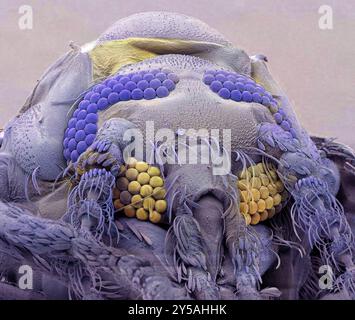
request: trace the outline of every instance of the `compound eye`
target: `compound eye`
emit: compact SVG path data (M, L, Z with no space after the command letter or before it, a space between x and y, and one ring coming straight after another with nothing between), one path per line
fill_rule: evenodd
M258 103L268 107L273 105L277 105L277 101L273 98L271 94L265 90L265 88L258 84L252 79L244 75L223 70L209 70L204 73L203 82L214 92L224 99L230 99L237 102Z
M71 119L69 119L63 142L64 152L64 156L67 161L76 162L78 158L93 142L97 132L98 111L102 111L119 102L133 100L149 100L167 97L175 88L179 80L178 76L174 73L167 70L157 69L159 70L149 70L126 74L117 74L107 79L96 85L85 93L83 98L78 105Z
M279 125L282 129L290 134L293 138L297 138L297 133L293 126L291 121L283 109L278 104L276 100L264 87L258 84L252 79L244 75L224 70L207 70L204 74L203 81L210 89L224 99L230 99L237 102L252 103L258 103L268 108L272 115L277 125Z

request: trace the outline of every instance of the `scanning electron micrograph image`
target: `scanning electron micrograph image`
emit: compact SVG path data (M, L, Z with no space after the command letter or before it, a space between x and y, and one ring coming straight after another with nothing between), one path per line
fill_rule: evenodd
M118 1L29 1L25 3L3 0L1 6L1 62L0 148L0 300L343 300L355 300L354 232L355 228L355 126L354 61L355 41L346 41L346 28L354 28L355 4L334 2L306 1L221 1L221 5L198 1L143 3Z

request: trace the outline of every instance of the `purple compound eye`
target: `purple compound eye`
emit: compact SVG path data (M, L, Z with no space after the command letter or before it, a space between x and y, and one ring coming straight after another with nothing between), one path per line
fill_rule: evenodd
M97 130L97 125L92 123L89 123L85 126L84 131L86 135L91 134L95 134Z
M250 102L252 101L252 97L251 93L247 91L243 91L242 96L242 100L245 102Z
M124 76L119 80L119 84L120 82L123 86L124 85L130 81L130 78L128 76Z
M142 80L138 82L137 85L138 88L144 91L145 89L149 87L149 82L146 80Z
M161 82L159 79L155 79L151 80L149 84L151 88L155 89L154 90L160 87L162 83Z
M65 130L63 143L64 149L64 155L67 160L75 161L80 154L86 150L87 146L93 144L97 131L98 111L103 110L120 101L139 100L144 98L149 100L157 97L161 98L169 96L169 91L175 90L175 85L179 80L177 76L169 71L154 70L150 72L142 71L127 75L118 75L108 78L101 83L94 86L90 91L86 93L83 100L78 104L78 108L74 112L72 117L68 122L67 129Z
M281 124L283 120L283 116L278 112L274 114L274 118L277 124Z
M229 75L225 78L227 78L227 81L231 81L233 84L236 83L237 79L236 77L232 75Z
M118 84L118 81L114 79L111 79L108 83L107 85L112 89L114 88L114 86Z
M175 74L173 73L169 73L167 77L168 79L172 80L175 84L179 82L179 77Z
M69 160L70 158L70 153L69 149L65 149L64 152L64 156L66 160Z
M90 99L93 94L93 92L91 91L87 93L86 93L84 97L84 100L90 100Z
M134 74L133 76L132 74L131 80L136 83L137 83L143 79L142 75L138 74Z
M88 100L84 100L80 102L79 105L79 109L82 110L86 110L90 103Z
M247 78L246 79L246 84L249 85L251 85L254 89L255 83L255 81L251 79Z
M147 73L143 76L143 80L145 80L149 82L154 79L154 75L151 73Z
M76 118L71 118L68 123L68 128L75 128L76 122L77 122Z
M262 98L262 104L266 106L269 106L270 104L270 99L268 97L264 96Z
M119 93L124 89L124 85L121 83L116 84L113 88L113 91Z
M94 92L99 93L101 93L102 90L106 88L107 87L101 84L99 84L95 86L94 91Z
M245 91L247 91L251 93L254 93L255 89L253 85L251 84L246 84L245 87Z
M140 89L137 88L133 90L131 95L132 97L132 99L137 100L143 99L144 95L143 91Z
M217 93L218 91L222 89L223 86L221 82L216 80L212 82L210 86L210 87L212 91Z
M152 88L148 88L144 90L144 98L148 100L154 99L156 96L156 91Z
M260 94L255 92L252 94L252 98L253 102L260 103L262 102L262 98Z
M92 103L98 103L96 102L100 99L100 95L99 93L95 93L91 96L90 101Z
M76 151L77 149L78 154L82 154L88 147L88 146L85 141L80 141L77 145Z
M74 149L71 153L70 157L72 161L72 162L76 162L79 156L78 152L75 150Z
M71 128L68 132L67 136L68 136L69 139L74 137L76 132L76 129L75 128Z
M111 93L108 97L108 101L110 105L116 104L119 100L119 94L116 92Z
M98 121L98 117L97 114L93 113L89 113L86 118L85 121L87 123L96 123Z
M280 108L278 111L285 119L286 115L283 109Z
M257 92L264 94L265 92L265 90L261 85L257 84L255 86Z
M76 140L72 138L72 140L71 138L68 144L68 148L70 152L71 152L76 149L77 142L76 141Z
M77 131L75 135L75 139L77 142L81 141L85 139L86 135L84 131L85 130L81 130Z
M262 104L265 106L270 107L271 101L277 107L277 103L272 97L270 93L266 92L264 88L253 80L247 77L236 73L223 70L219 70L217 71L207 71L205 72L203 80L205 84L209 85L210 89L215 92L221 97L225 99L231 99L238 102L241 101L250 103L251 102ZM273 114L277 108L272 108L270 110Z
M162 85L166 87L169 91L171 91L175 89L175 84L171 79L167 79L163 81Z
M226 88L223 88L218 91L218 95L224 99L229 99L231 95L230 91Z
M161 72L160 72L156 74L156 78L160 80L162 82L167 79L167 77L165 73Z
M78 120L81 120L86 118L87 112L85 110L81 110L78 114L77 117Z
M243 83L239 82L238 82L235 84L236 88L237 89L242 92L243 91L245 90L245 87Z
M112 91L112 89L108 87L107 87L101 91L101 97L107 98Z
M130 90L128 91L133 91L136 87L137 89L137 86L135 82L131 81L127 82L125 85L125 89Z
M255 92L259 93L260 95L264 95L265 91L265 89L256 87L255 90Z
M161 87L157 88L156 93L156 95L160 98L167 97L169 94L169 90L164 86L159 86Z
M224 75L220 73L216 75L215 78L216 80L222 82L222 83L227 80L226 79L225 75Z
M63 142L63 147L66 148L67 148L69 140L69 138L65 138Z
M233 82L232 82L228 80L223 83L223 87L229 90L230 91L234 90L236 88Z
M95 134L89 134L85 139L85 143L89 146L94 142L95 138Z
M84 129L85 125L86 125L86 121L84 120L79 120L76 124L75 128L76 130L80 130Z
M265 92L265 96L266 96L271 100L269 101L273 100L273 97L269 92Z
M122 101L127 101L131 99L131 92L129 90L126 89L122 90L119 94L119 99Z
M207 85L210 85L215 79L214 75L210 74L205 74L203 78L203 82Z
M275 110L275 109L278 110L278 104L276 100L274 100L270 102L270 107L273 107L274 109ZM273 111L275 112L277 111Z
M99 110L103 110L108 107L108 100L105 98L100 98L98 102L97 101L97 106Z
M97 104L89 104L89 106L87 108L87 113L96 113L97 111Z
M238 102L241 101L242 97L242 95L240 91L238 90L233 90L231 93L231 99Z

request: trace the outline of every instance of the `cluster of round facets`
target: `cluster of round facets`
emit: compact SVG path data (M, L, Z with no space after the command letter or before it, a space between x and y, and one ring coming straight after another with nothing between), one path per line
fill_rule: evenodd
M68 122L67 128L65 132L63 144L64 150L64 156L66 160L76 162L78 158L94 141L97 131L98 112L106 109L112 105L122 101L161 98L167 97L171 91L175 89L175 85L179 80L178 76L170 71L158 69L157 70L145 71L122 75L115 75L96 85L87 92Z
M258 103L268 107L274 118L277 124L281 126L284 130L288 132L296 139L296 131L292 128L292 124L287 118L285 112L279 107L277 102L269 92L262 86L249 77L233 72L222 70L209 70L204 73L203 82L210 87L210 89L224 99L230 99L237 102Z
M203 79L203 82L210 87L211 90L216 93L221 97L225 99L231 99L238 102L252 102L259 103L269 108L272 105L277 105L277 103L270 93L265 90L261 85L257 84L254 80L242 75L235 72L231 72L222 70L210 70L205 72Z
M292 126L292 122L288 119L286 114L282 108L278 108L278 109L274 114L273 112L273 116L277 124L284 130L289 133L292 137L293 138L297 139L297 135L296 131Z

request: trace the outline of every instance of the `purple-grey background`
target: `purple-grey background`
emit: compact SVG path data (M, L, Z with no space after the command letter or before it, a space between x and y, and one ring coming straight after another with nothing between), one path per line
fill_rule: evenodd
M313 134L335 137L355 148L355 0L279 0L179 0L175 1L159 0L99 0L0 0L0 127L16 114L45 68L66 51L71 40L81 44L93 40L116 20L136 12L161 10L179 12L199 18L218 30L238 46L243 48L250 54L262 53L268 56L272 73L288 94L304 127ZM320 30L318 26L319 15L318 8L325 3L333 8L334 22L334 30ZM18 10L21 5L32 5L34 20L34 29L22 31L18 26L19 15Z

